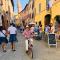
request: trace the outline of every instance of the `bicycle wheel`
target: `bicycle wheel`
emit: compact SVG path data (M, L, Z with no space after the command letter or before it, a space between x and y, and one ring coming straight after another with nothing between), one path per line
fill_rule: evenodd
M33 50L32 52L32 60L33 58Z
M33 58L33 50L31 50L31 55L30 53L32 60Z

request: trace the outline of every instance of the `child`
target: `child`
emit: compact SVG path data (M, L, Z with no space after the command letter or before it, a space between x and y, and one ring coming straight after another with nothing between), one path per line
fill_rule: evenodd
M31 36L32 33L29 27L30 26L26 26L26 28L23 33L24 36L26 40L25 39L26 49L26 53L28 53L28 39L30 41L33 46L33 39L31 39L32 37L31 38L32 34Z

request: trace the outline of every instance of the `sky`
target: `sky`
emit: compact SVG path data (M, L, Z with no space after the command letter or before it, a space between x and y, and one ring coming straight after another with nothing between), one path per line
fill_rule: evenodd
M30 0L19 0L21 4L22 8L22 10L23 10L25 6L29 1ZM14 12L17 13L17 0L14 0Z

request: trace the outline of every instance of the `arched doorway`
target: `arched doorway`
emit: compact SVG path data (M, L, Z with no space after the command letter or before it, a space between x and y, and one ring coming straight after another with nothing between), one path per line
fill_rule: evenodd
M47 14L45 17L44 25L45 23L45 25L49 25L51 20L51 14Z
M55 18L56 21L59 25L60 23L60 15L56 15Z
M56 31L60 30L60 15L56 15L54 19L55 19L55 29Z

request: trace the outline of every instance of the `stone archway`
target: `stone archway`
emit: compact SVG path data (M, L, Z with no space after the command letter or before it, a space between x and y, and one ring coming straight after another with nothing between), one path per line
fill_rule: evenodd
M55 18L56 21L59 25L60 23L60 15L56 15Z
M46 15L45 16L44 24L46 25L49 25L51 21L51 14L48 14Z

